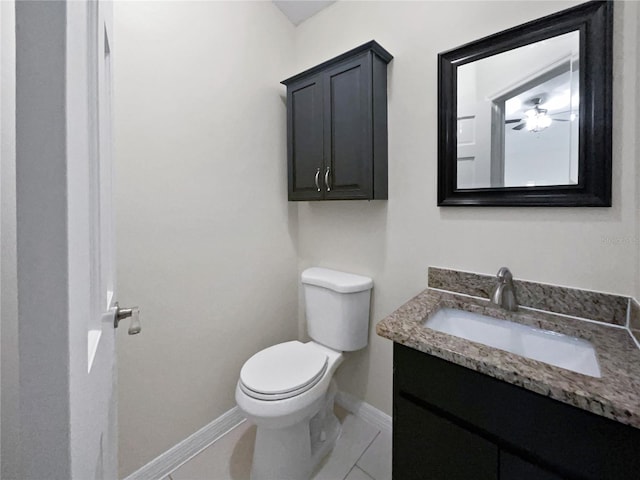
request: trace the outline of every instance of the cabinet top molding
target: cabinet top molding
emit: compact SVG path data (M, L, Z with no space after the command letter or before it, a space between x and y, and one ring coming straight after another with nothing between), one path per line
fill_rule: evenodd
M368 51L372 51L387 64L393 59L393 55L388 52L387 50L374 40L368 42L322 63L286 79L281 82L281 84L287 85L309 75L314 74L355 55Z

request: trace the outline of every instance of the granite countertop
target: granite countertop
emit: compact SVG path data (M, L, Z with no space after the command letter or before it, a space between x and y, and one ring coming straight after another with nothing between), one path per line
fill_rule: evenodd
M398 343L574 406L640 429L640 350L633 341L627 329L598 322L586 321L549 313L520 308L518 312L509 312L492 305L484 300L431 289L427 289L375 325L377 334ZM424 327L422 323L443 307L469 311L542 329L562 333L590 341L595 346L602 377L597 378L578 373Z

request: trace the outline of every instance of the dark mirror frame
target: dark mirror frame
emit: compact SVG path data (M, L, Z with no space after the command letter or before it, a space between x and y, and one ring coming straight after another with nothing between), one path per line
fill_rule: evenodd
M613 1L592 1L495 34L442 53L438 54L438 206L570 206L611 207L612 111L613 20ZM471 62L576 30L579 31L580 98L579 111L579 173L577 185L457 189L457 67Z

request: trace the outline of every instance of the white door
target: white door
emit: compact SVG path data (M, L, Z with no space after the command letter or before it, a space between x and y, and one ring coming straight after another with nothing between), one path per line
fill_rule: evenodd
M112 5L104 0L83 2L72 1L16 2L17 100L17 150L18 270L22 469L24 478L117 479L116 372L114 317L116 313L115 295L114 226L111 196L112 177L111 118L111 69L113 50Z
M476 127L476 119L474 114L470 114L462 116L459 114L457 118L457 178L456 187L459 189L476 188L475 182L476 174Z
M86 249L89 261L79 264L78 278L70 278L70 287L77 288L76 281L82 282L83 288L77 292L78 316L70 315L70 333L77 335L70 344L72 358L70 387L71 463L71 477L79 479L117 479L117 450L115 362L115 331L114 327L115 299L113 216L111 205L112 166L111 157L111 63L112 27L111 4L102 0L83 3L71 1L67 4L68 28L86 24L85 38L78 36L76 46L79 52L86 49L86 55L81 59L66 58L70 66L77 62L78 71L67 68L67 90L86 91L86 114L79 108L67 110L67 130L82 132L75 141L88 153L86 162L82 161L83 154L79 151L77 171L69 170L69 221L70 239L74 237L83 248L70 253L70 257ZM74 172L79 175L72 184ZM82 62L86 60L86 68L81 67ZM86 71L86 79L79 71ZM67 29L67 41L71 34Z

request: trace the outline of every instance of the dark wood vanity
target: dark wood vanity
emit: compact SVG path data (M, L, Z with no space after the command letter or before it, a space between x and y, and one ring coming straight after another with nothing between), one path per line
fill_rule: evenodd
M432 480L553 480L565 479L622 480L640 479L640 430L583 410L399 344L394 342L393 462L393 478L399 480L425 479Z
M497 281L493 276L429 267L429 286L376 324L376 334L393 341L393 478L399 480L553 480L623 480L640 478L640 349L631 332L625 327L628 317L632 324L640 321L640 308L630 308L636 301L622 296L520 280L514 280L520 306L516 311L508 311L482 298ZM469 331L468 315L485 318L473 328L489 328L491 338L475 341L465 338ZM578 365L592 354L597 362L597 371L587 371ZM557 342L563 337L572 345L590 345L587 350L572 348L563 351ZM525 328L537 329L533 344L516 333ZM455 329L447 331L438 321L447 315ZM491 346L493 336L510 340L501 346ZM501 330L493 330L487 316L500 324ZM524 347L520 353L510 350L512 344ZM542 337L554 340L549 343L540 342ZM560 358L569 363L557 363Z

